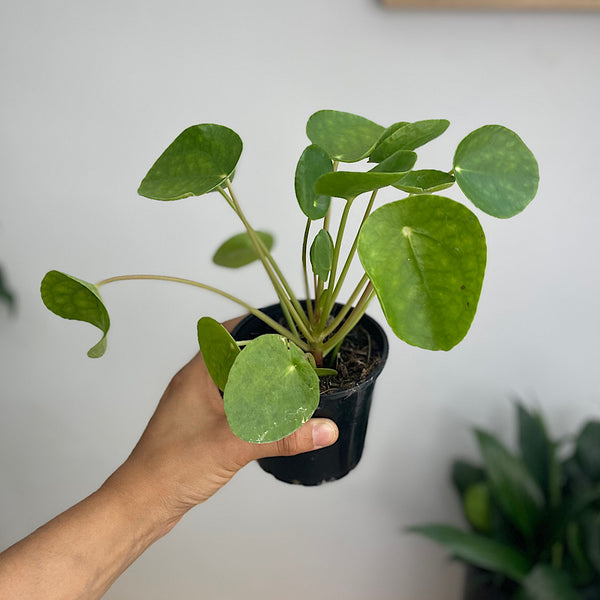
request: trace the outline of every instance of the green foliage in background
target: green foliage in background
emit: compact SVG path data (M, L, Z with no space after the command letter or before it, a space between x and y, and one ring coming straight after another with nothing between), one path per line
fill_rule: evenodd
M552 439L540 414L516 404L517 452L510 451L497 437L488 432L476 430L475 435L482 458L481 465L458 459L452 465L452 479L469 525L467 530L444 524L423 525L410 529L444 546L454 558L483 570L478 576L489 586L504 591L506 599L523 600L596 600L600 597L600 421L589 421L574 438L559 440Z

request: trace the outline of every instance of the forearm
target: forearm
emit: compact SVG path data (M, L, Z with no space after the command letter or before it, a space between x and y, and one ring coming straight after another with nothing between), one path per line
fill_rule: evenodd
M0 600L92 600L100 598L125 569L155 541L170 531L186 511L209 498L231 479L237 471L249 462L262 457L290 455L313 450L332 444L337 438L337 428L333 422L323 419L311 420L286 439L266 444L250 444L235 437L227 423L221 395L209 376L201 356L197 355L173 378L140 440L130 456L99 490L0 555Z
M161 510L150 504L147 496L138 492L134 494L113 483L112 478L98 491L60 515L0 555L0 600L92 600L101 597L122 572L154 542L167 532L176 523L165 520Z

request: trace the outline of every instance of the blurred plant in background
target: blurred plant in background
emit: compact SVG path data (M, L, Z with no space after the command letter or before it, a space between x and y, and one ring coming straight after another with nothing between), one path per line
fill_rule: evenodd
M423 535L444 546L456 559L472 566L467 581L465 600L485 599L544 600L600 600L600 421L588 421L576 436L557 440L550 438L542 416L518 403L516 419L519 451L513 454L494 435L478 429L474 431L482 459L482 465L463 460L455 460L452 467L452 479L469 525L468 531L444 524L433 524L415 527L409 530Z

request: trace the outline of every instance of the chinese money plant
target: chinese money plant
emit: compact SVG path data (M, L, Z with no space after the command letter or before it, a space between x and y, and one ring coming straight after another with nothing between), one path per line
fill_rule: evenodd
M269 324L274 333L238 342L214 319L204 316L197 324L200 347L213 380L223 392L225 411L233 432L249 442L270 442L286 436L311 417L319 402L319 376L332 376L331 363L346 335L356 326L372 299L376 297L393 332L408 344L431 350L450 350L465 337L476 312L486 265L486 238L476 215L464 205L438 193L456 183L468 199L482 212L504 219L520 213L537 194L538 165L530 150L514 132L500 125L488 125L475 130L458 144L450 169L414 169L417 159L415 150L444 133L450 122L442 119L395 123L387 128L358 115L325 109L310 116L306 130L311 143L301 154L294 176L295 197L306 221L304 237L298 241L298 253L303 271L305 304L301 302L272 254L273 235L256 229L247 220L232 180L242 149L242 139L230 128L215 124L198 124L183 131L156 161L140 184L138 194L161 202L211 194L211 201L226 202L244 231L223 243L212 259L223 267L238 268L256 260L261 261L286 318L279 324L238 297L203 282L162 275L123 275L104 279L94 284L54 270L42 279L41 296L47 307L63 318L85 321L100 329L103 337L87 354L99 358L105 351L110 319L99 289L114 281L141 279L167 280L191 285L223 296ZM364 272L358 281L348 281L347 275L357 254ZM392 187L398 198L377 207L379 189ZM363 216L357 231L346 230L350 211L360 211ZM345 235L350 249L341 252ZM337 301L343 305L340 311L333 310Z

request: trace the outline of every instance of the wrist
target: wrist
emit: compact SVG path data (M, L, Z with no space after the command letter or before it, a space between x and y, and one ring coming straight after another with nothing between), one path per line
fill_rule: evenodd
M105 497L128 522L141 542L147 547L168 533L182 517L184 513L172 510L161 489L139 473L126 461L106 481L96 493Z

